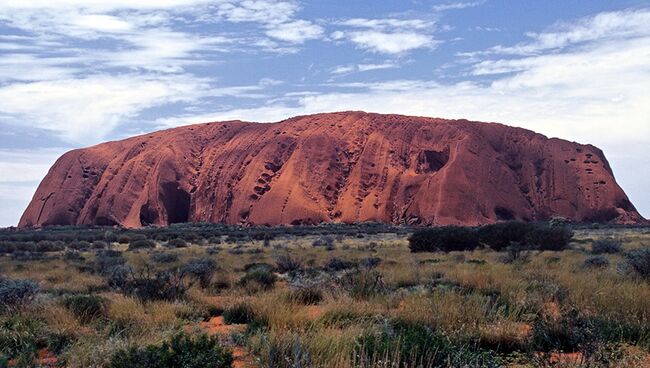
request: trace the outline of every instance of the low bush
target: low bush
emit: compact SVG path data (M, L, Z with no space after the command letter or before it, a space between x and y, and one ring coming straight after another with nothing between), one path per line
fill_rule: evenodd
M376 267L380 265L382 261L382 259L378 257L369 257L363 259L359 261L359 265L365 268L371 269Z
M31 280L12 279L0 276L0 309L4 309L22 306L28 303L36 296L40 289L38 284Z
M178 261L179 257L176 253L164 252L159 252L151 254L151 260L157 263L172 263Z
M330 236L324 236L320 238L313 241L312 244L313 247L333 247L334 243L334 238Z
M129 243L128 250L149 249L154 249L156 245L154 241L147 239L139 239L137 240L133 240Z
M525 244L526 235L532 230L535 225L530 223L511 221L481 226L477 230L480 243L489 248L496 251L500 251L505 249L511 245L512 243Z
M62 302L65 307L71 311L74 315L78 317L81 322L86 323L104 315L106 309L104 300L99 296L91 294L92 295L84 294L79 294L77 295L71 295L64 298Z
M244 324L249 323L253 321L255 317L254 311L253 311L251 306L247 303L242 302L234 305L227 308L223 311L223 315L224 323L229 324Z
M571 229L567 227L557 226L553 227L545 225L536 225L526 235L524 242L527 245L537 250L556 251L560 251L567 248L573 236L573 233Z
M183 332L173 336L170 341L165 342L160 345L151 345L144 347L134 347L114 353L108 366L110 368L174 368L178 367L189 368L201 368L205 367L222 368L231 367L233 360L232 353L221 345L216 337L210 337L204 334L192 336Z
M549 320L548 318L538 317L533 326L533 333L532 342L535 350L544 352L553 351L585 351L596 342L597 336L595 327L591 321L583 316L577 310L571 310L558 320Z
M583 263L583 267L586 268L603 268L608 267L610 263L606 256L600 255L595 255L587 257Z
M115 266L122 265L126 262L121 252L113 250L105 250L97 253L95 257L94 265L94 269L96 273L104 275L112 271Z
M221 250L219 247L215 246L211 246L207 248L206 249L206 254L210 255L214 255L219 253Z
M248 270L244 276L239 280L239 284L245 287L256 286L262 289L267 290L273 288L277 279L275 275L268 268L264 267L255 267Z
M175 238L168 241L166 244L167 247L178 248L184 248L188 246L187 242L183 239L179 238Z
M136 274L131 274L126 280L122 288L127 293L135 296L144 301L155 300L169 300L171 301L180 299L184 297L187 289L182 280L182 275L174 271L160 271L154 274L147 270Z
M118 264L105 269L102 273L105 277L107 283L109 287L117 289L124 289L128 280L132 277L132 270L129 266L122 264Z
M324 267L326 270L331 271L340 271L356 267L357 263L353 261L350 261L346 260L336 257L331 257L327 262Z
M600 238L602 239L595 240L592 244L592 254L614 254L619 253L623 251L622 242L620 239L608 238Z
M293 257L287 252L286 254L279 256L276 260L276 268L278 272L283 273L295 273L302 270L303 266L301 261L294 257Z
M106 249L110 246L109 245L106 241L99 240L97 240L92 243L92 248L95 249Z
M547 224L511 221L481 226L477 230L479 242L483 245L497 251L505 249L511 246L511 244L518 244L532 250L563 250L567 248L572 238L573 234L569 227L557 223L552 226Z
M428 229L417 231L408 238L409 243L409 247L412 252L424 252L441 251L445 252L456 251L474 250L478 245L478 237L476 232L471 228L455 226L447 226L443 227L429 228Z
M182 272L198 282L204 288L208 286L217 268L216 262L212 259L207 257L192 259L182 268Z
M367 299L376 295L385 293L387 289L383 281L383 276L379 271L365 269L363 270L357 270L349 271L342 276L339 280L341 287L349 293L354 299Z
M76 241L68 244L68 248L70 249L77 250L87 250L91 248L91 243L90 243L86 241Z
M630 251L625 254L625 259L621 266L626 273L633 274L642 278L650 282L650 248L641 248Z
M314 286L310 286L293 290L288 294L288 298L290 302L303 305L317 305L323 300L324 296L322 291Z
M60 241L55 241L41 240L35 244L34 250L38 252L51 252L60 251L64 249L65 247L64 243Z
M39 252L27 251L21 251L17 250L12 253L11 254L11 260L18 261L33 261L45 259L46 257L43 253Z
M511 245L506 248L506 253L501 259L502 262L507 264L514 263L527 263L530 259L531 252L524 246L518 243L511 243Z
M267 263L261 262L252 262L254 263L249 263L244 266L244 270L245 272L249 272L251 270L259 268L272 272L275 268L273 266Z
M66 250L63 256L64 259L70 261L83 261L85 258L81 255L79 251L73 250Z

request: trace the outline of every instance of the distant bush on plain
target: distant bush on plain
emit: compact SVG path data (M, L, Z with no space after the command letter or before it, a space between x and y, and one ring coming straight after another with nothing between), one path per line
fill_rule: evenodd
M481 226L477 228L453 226L436 227L419 230L413 233L409 238L409 247L412 252L426 252L441 251L445 252L456 251L470 251L482 246L496 251L500 251L516 245L521 249L532 250L544 250L559 251L567 248L573 236L572 230L565 226L551 226L547 224L516 222L512 221Z
M622 242L620 239L608 238L596 239L592 244L592 254L612 254L619 253L623 251Z

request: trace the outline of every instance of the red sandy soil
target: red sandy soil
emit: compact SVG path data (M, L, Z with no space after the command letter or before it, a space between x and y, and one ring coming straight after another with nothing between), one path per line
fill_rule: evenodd
M218 316L210 319L209 321L200 323L199 327L205 331L208 335L215 335L223 337L226 337L232 333L243 333L246 329L247 324L233 324L229 325L225 324L222 316ZM234 346L232 349L234 359L233 364L233 368L253 368L258 367L253 358L247 350L240 346Z
M175 128L68 152L58 159L42 182L20 221L19 226L83 224L141 226L149 224L162 225L178 222L218 222L232 224L317 224L323 222L347 222L378 221L397 224L475 225L510 219L543 220L555 215L581 221L610 221L632 223L644 221L617 183L602 151L596 147L543 136L528 130L498 124L358 112L341 112L296 117L278 123L216 122Z

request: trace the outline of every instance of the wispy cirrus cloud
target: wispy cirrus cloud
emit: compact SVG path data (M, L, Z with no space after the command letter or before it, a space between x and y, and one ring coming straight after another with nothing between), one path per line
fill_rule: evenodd
M432 34L435 30L435 22L422 19L397 19L393 18L377 19L354 18L338 22L337 24L349 29L336 31L331 34L331 38L336 41L345 41L353 43L359 48L376 53L389 54L401 54L415 49L426 48L433 49L441 42L434 38Z
M433 11L438 12L442 12L450 10L456 10L468 8L475 7L482 5L487 1L483 0L482 1L460 2L452 2L435 5L432 8Z

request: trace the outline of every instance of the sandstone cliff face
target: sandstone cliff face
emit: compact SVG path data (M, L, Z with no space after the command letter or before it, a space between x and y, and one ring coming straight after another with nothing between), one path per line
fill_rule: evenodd
M356 112L344 112L297 117L273 124L260 124L237 121L218 122L175 128L68 152L57 161L42 182L20 221L20 226L71 224L123 225L133 227L181 222L219 222L231 224L314 224L333 221L345 222L378 221L400 224L455 224L474 225L510 219L539 220L560 216L580 221L638 222L643 220L616 182L602 151L595 147L546 137L527 130L497 124Z

